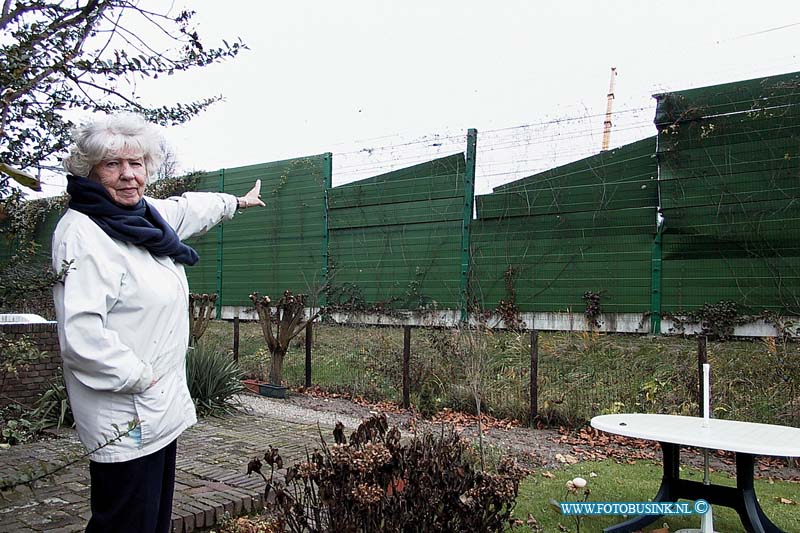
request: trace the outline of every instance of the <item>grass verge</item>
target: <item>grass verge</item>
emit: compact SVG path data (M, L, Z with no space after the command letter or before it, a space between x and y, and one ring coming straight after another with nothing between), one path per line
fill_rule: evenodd
M591 492L587 501L604 502L647 501L656 494L662 474L661 464L642 460L631 464L619 464L611 460L599 462L583 462L552 471L553 478L546 477L539 473L531 475L522 482L513 516L524 521L532 514L543 532L560 531L577 532L575 517L563 516L551 507L548 500L565 501L577 501L574 495L567 496L566 483L576 477L582 477L588 481L587 487ZM796 482L764 479L757 479L755 483L755 490L764 512L783 531L800 531L800 483ZM716 505L713 509L715 530L722 532L736 532L744 530L736 511ZM643 531L649 531L667 525L670 532L683 528L699 528L700 516L661 517ZM583 517L580 532L597 532L628 518L621 516ZM735 487L735 478L725 473L713 472L711 476L711 483ZM681 471L682 478L703 481L703 470L684 467Z

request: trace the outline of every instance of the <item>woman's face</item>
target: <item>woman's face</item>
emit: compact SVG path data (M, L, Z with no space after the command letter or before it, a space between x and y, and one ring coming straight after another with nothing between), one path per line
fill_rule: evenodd
M129 152L123 152L119 157L103 160L96 164L90 173L89 178L100 183L116 203L125 206L135 206L143 196L146 179L146 170L143 158L141 154Z

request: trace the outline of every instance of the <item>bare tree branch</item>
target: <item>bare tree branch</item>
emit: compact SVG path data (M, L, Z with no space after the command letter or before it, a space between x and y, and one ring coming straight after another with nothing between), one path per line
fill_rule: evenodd
M197 33L190 25L193 12L181 11L175 15L140 8L133 0L1 0L0 27L8 37L0 43L0 89L0 161L18 169L53 167L47 159L67 146L71 124L63 113L71 108L109 112L121 109L134 109L157 123L183 123L221 97L216 97L153 108L134 97L132 89L138 80L157 78L160 74L200 67L235 56L245 47L239 41L216 48L204 48ZM161 46L134 27L137 17L160 35L165 35L180 47ZM7 181L0 175L0 200L5 196Z

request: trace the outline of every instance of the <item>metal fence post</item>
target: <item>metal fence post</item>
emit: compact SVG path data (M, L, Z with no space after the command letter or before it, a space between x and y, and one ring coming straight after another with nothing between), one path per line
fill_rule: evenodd
M538 338L538 330L532 329L530 333L530 419L531 426L538 416L538 365L539 361Z
M309 321L306 327L305 338L305 387L309 388L312 384L312 350L313 328L313 321Z
M403 354L402 371L402 395L403 407L407 409L410 407L410 350L411 328L410 326L404 326Z
M697 353L698 361L698 385L697 392L698 416L703 416L703 402L704 404L703 395L703 364L708 363L707 346L707 336L703 335L698 335L698 349Z
M651 255L651 289L650 320L651 324L650 331L650 335L661 335L661 306L662 296L661 292L662 280L662 244L663 224L659 224L652 246Z
M473 128L468 130L467 138L466 165L464 175L464 201L462 217L460 282L460 295L461 317L462 322L467 320L469 300L469 274L471 262L470 239L470 230L474 207L474 198L476 155L477 130Z
M217 262L216 285L216 291L219 296L216 307L216 319L222 319L222 303L223 263L223 224L217 224ZM219 192L224 192L225 188L225 173L224 169L220 169L219 174Z
M323 177L324 181L323 204L322 251L321 284L321 290L318 298L319 306L323 307L327 305L327 300L329 277L329 236L330 232L329 227L329 194L332 187L332 153L326 153L323 163Z
M239 311L237 306L234 316L233 321L233 356L234 362L238 364L239 360L239 352L240 330L240 324Z

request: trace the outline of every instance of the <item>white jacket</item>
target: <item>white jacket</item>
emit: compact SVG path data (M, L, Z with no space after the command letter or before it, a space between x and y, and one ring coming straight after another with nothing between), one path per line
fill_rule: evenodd
M79 436L84 445L91 451L116 435L115 425L124 432L129 422L138 418L141 426L118 441L93 453L90 457L95 462L122 462L153 453L168 445L197 420L194 406L186 384L185 356L189 341L188 286L183 265L167 257L155 257L142 247L112 239L86 215L70 209L61 218L53 235L52 260L54 270L60 271L63 261L74 261L64 281L55 285L54 296L65 381ZM182 240L205 232L223 219L232 219L237 209L236 197L222 193L186 193L182 197L165 200L147 199L174 229Z

